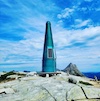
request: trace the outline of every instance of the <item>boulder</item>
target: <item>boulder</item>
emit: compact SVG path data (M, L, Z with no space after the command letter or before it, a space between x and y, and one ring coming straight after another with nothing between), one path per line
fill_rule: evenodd
M77 80L73 78L69 77L71 78L68 78L68 82L70 83L77 84Z

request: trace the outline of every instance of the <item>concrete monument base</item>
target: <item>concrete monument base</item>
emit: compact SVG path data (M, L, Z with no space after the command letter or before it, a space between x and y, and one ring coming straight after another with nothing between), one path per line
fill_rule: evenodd
M59 74L61 74L61 72L38 72L37 74L40 76L45 77L49 77Z

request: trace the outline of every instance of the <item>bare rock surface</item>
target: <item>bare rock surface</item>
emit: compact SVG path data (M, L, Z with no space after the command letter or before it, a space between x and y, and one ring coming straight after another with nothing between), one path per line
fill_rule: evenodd
M8 78L6 79L14 79L12 78L16 79L21 78L21 76L15 75L11 75L6 77Z
M81 84L80 85L79 81L89 82L90 80L88 78L70 75L68 77L67 74L62 72L62 73L56 76L54 76L46 78L37 76L33 76L25 77L11 81L3 83L0 84L0 101L100 101L100 89L98 86L98 88L93 86ZM73 78L73 79L77 80L77 82L76 84L70 83L68 81L69 78ZM2 92L7 92L3 94L2 93Z
M100 89L94 87L90 88L92 87L83 87L83 89L86 94L87 98L100 98Z
M15 91L11 88L3 88L1 89L0 90L0 94L4 93L7 94L13 94L14 92Z

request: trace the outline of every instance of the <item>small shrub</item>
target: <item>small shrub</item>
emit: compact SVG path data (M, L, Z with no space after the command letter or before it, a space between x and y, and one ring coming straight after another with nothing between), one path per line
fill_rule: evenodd
M11 71L3 75L1 75L0 80L0 82L4 80L6 80L7 76L9 76L17 73L14 73L14 71Z
M86 85L93 85L87 82L79 81L79 83Z
M26 76L26 74L16 73L18 76Z
M72 78L69 78L68 81L70 83L76 84L77 82L78 81Z

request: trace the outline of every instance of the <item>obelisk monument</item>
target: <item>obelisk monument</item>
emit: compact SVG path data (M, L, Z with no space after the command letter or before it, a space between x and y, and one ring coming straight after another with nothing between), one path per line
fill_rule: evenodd
M42 72L56 72L56 59L54 47L53 39L51 27L51 24L48 20L46 23L45 35L44 44L43 54L42 65Z

